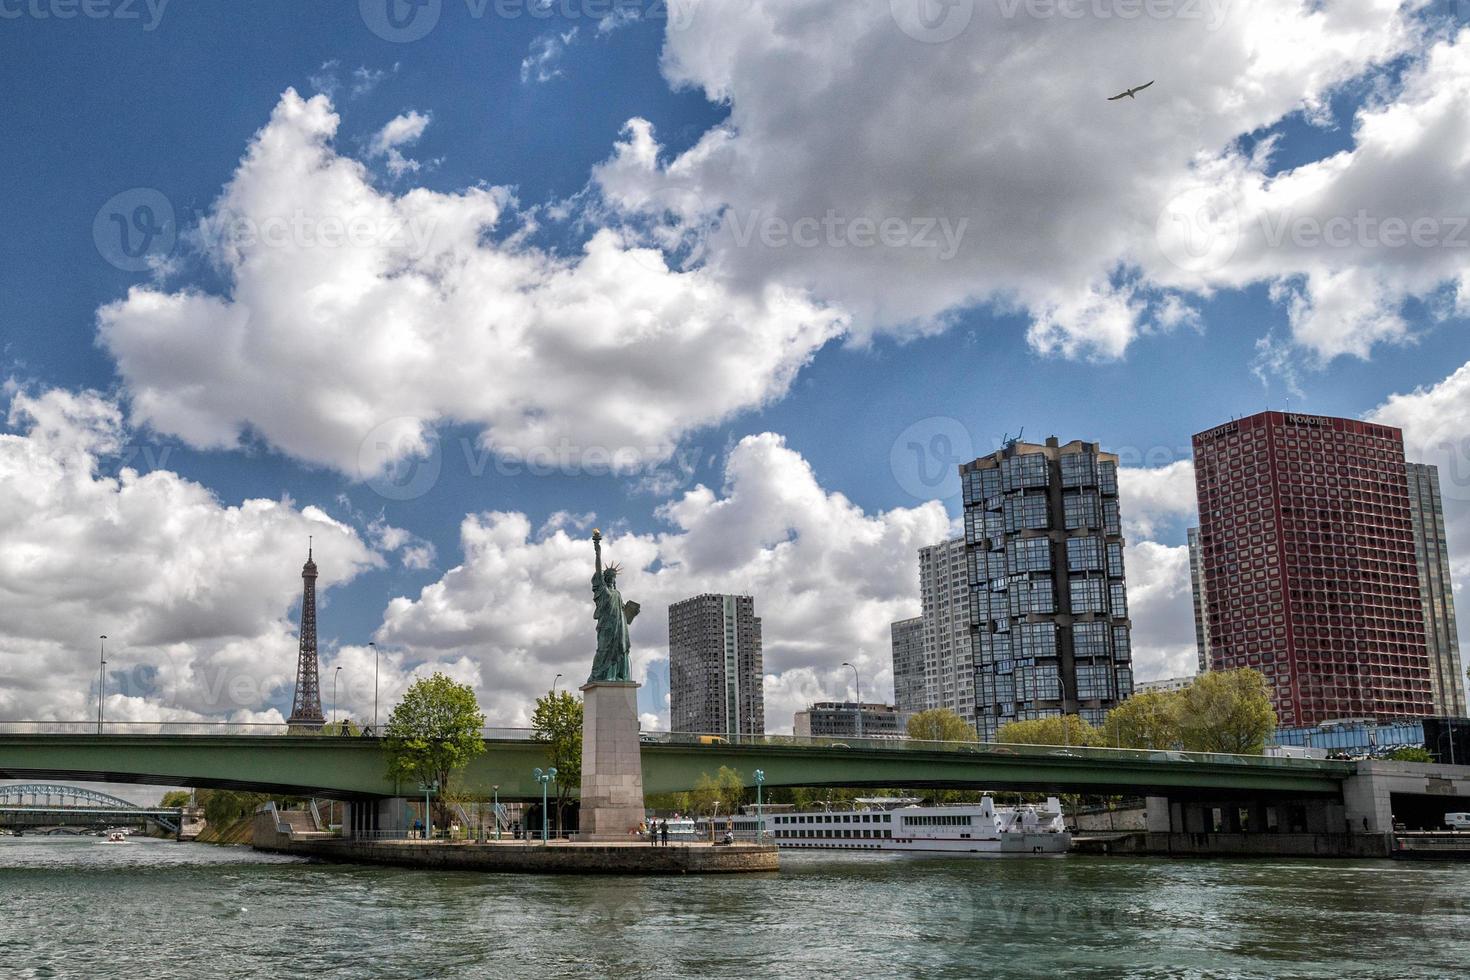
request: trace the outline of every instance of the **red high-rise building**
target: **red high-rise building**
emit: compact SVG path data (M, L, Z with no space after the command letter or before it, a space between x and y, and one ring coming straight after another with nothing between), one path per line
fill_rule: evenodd
M1213 669L1254 668L1268 676L1280 726L1312 725L1328 719L1414 717L1432 713L1430 675L1401 430L1391 427L1333 417L1267 412L1221 425L1193 437L1210 654Z

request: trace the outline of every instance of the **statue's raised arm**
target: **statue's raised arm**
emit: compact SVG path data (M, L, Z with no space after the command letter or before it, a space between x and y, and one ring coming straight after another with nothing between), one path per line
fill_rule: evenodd
M594 529L592 539L594 546L595 568L592 581L597 638L597 651L589 682L631 682L629 622L637 614L638 604L630 602L625 604L617 587L618 565L612 564L604 567L601 551L601 534L599 529Z

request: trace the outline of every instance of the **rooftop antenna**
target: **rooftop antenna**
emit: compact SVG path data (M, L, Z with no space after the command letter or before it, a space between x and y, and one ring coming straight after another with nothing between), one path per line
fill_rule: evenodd
M1007 434L1003 436L1003 447L1008 450L1011 449L1021 441L1024 434L1024 425L1015 437L1011 437Z
M309 543L308 554L308 561L312 560L313 536L309 535L308 539Z

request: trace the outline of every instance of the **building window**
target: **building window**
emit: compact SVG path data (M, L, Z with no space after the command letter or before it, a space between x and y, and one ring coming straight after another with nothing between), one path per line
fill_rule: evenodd
M1104 552L1102 538L1090 536L1084 537L1069 538L1066 543L1069 572L1099 571L1103 569Z
M1071 610L1074 615L1089 613L1102 613L1106 611L1105 583L1104 579L1081 579L1073 578L1069 583Z
M1066 494L1063 498L1064 525L1068 530L1100 527L1101 523L1098 498L1093 492L1085 492Z

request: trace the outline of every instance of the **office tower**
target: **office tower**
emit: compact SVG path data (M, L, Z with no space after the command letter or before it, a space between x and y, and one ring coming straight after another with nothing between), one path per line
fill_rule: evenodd
M925 642L924 619L920 616L891 623L891 641L896 709L905 712L915 712L925 710L928 706L925 679Z
M298 664L292 711L287 722L290 730L314 730L322 728L324 724L319 688L315 587L318 571L312 557L312 550L309 543L308 559L302 568L303 590L300 618Z
M927 707L951 709L968 723L975 724L974 676L969 633L969 591L967 578L965 540L959 538L920 549L920 587L925 649L925 686Z
M1192 599L1198 662L1197 669L1198 674L1202 674L1210 670L1210 650L1208 625L1207 602L1204 583L1204 571L1198 527L1191 527L1187 531L1190 564Z
M1433 714L1463 718L1466 714L1466 696L1458 642L1444 514L1437 466L1408 462L1407 467L1411 515L1429 660Z
M763 671L761 621L754 613L754 600L749 596L703 594L674 604L669 607L671 730L678 732L716 733L725 735L764 734Z
M1041 445L1012 440L1000 451L961 466L967 549L977 731L988 740L1007 722L1076 713L1092 724L1100 724L1107 710L1128 697L1133 691L1130 638L1118 493L1117 456L1099 451L1098 445L1074 440L1062 446L1054 436Z
M800 737L824 737L847 738L857 737L859 705L854 702L820 702L809 705L805 710L794 712L793 734ZM863 738L907 738L907 724L910 714L893 705L865 702L860 707L862 719L861 734Z
M1432 711L1430 674L1401 431L1392 427L1322 416L1265 412L1215 427L1193 437L1210 650L1213 669L1252 667L1267 675L1280 726L1311 726L1330 719L1419 717Z

